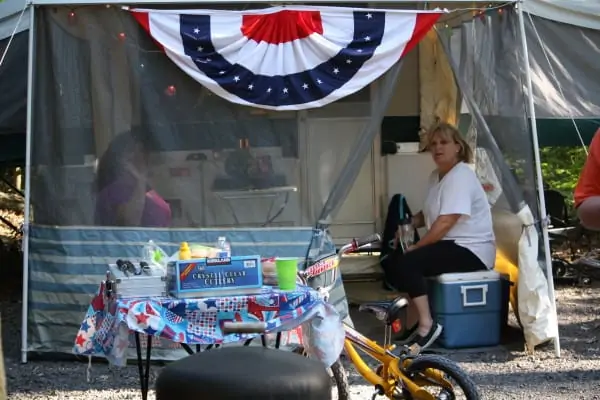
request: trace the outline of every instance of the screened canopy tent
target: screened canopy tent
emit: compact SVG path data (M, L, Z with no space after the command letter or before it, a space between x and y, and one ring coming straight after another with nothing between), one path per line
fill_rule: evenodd
M59 0L34 0L38 6L31 15L30 102L26 180L26 236L24 242L23 360L29 352L71 352L74 332L110 261L139 256L141 246L151 239L172 253L182 241L211 245L223 234L231 242L234 255L288 256L311 260L331 253L336 247L331 235L341 239L369 234L378 228L383 213L377 204L387 202L387 194L364 190L386 164L374 150L382 120L392 97L405 94L394 86L411 51L444 13L437 11L420 11L385 8L354 8L307 6L272 7L260 3L196 6L180 3L167 9L144 1L130 9L102 4L72 7ZM521 224L527 225L522 247L529 272L540 302L521 314L534 314L541 309L549 316L541 321L523 321L535 330L535 341L557 339L555 311L538 259L544 260L545 248L538 253L539 216L546 214L536 198L523 199L524 186L535 193L540 176L534 167L536 143L527 126L526 109L512 115L513 133L492 124L489 117L507 117L479 107L477 96L457 73L471 119L468 130L475 132L482 175L496 183L492 203L520 216L516 241L521 237ZM348 315L344 289L340 280L331 299L343 316ZM521 182L516 181L502 157L512 151ZM509 100L523 99L523 85L506 87ZM521 54L517 35L507 39L513 53ZM177 357L173 349L165 348L158 358ZM360 213L366 209L376 210L373 222ZM518 15L509 8L505 19L516 23ZM509 143L515 139L528 144L515 150ZM521 64L515 63L511 73L521 75ZM506 39L501 34L493 38L500 43ZM481 71L490 66L474 64Z
M28 44L29 11L25 6L25 0L15 0L7 2L0 2L0 60L0 93L3 93L0 97L0 163L23 163L25 154L25 145L27 90L27 66Z
M312 7L271 8L263 4L195 9L165 10L158 7L129 9L103 5L72 8L67 6L37 7L31 19L35 66L32 76L27 191L31 213L26 215L25 266L23 356L29 351L70 351L81 316L111 261L139 256L141 246L150 239L172 254L182 241L212 245L223 235L231 242L233 255L283 256L314 259L335 250L325 227L342 205L371 149L404 57L440 17L440 12ZM341 279L330 300L344 317L348 311ZM164 348L154 356L167 359L181 356L171 348ZM143 206L136 209L130 201L141 193ZM362 234L372 233L374 228L365 227ZM335 131L330 132L333 121L339 121Z

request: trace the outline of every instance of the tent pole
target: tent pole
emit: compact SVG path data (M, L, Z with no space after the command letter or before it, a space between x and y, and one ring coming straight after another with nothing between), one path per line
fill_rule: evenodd
M528 106L531 125L531 129L536 175L537 187L540 210L541 226L544 245L545 257L549 296L558 325L554 287L552 266L548 232L545 218L547 214L544 195L543 180L539 150L538 136L531 74L523 13L522 8L523 0L517 6L517 13L519 24L523 56L525 65L525 75L527 87ZM555 355L559 358L561 353L558 329L554 341Z
M40 5L44 6L53 5L75 5L79 6L88 5L104 5L108 3L112 5L124 5L128 6L133 3L138 7L151 4L163 4L168 2L164 0L138 0L133 2L130 0L113 0L109 1L105 0L28 0L33 5ZM207 1L189 0L176 0L180 4L191 4L198 5L201 3L208 7L214 4L245 4L252 3L265 4L258 0L211 0ZM480 8L485 8L489 4L497 4L515 1L513 0L436 0L435 3L450 3L470 5L475 4L482 4ZM364 4L363 0L313 0L310 4L315 5L324 3L327 4L335 3L350 7L355 3ZM431 0L381 0L369 2L372 4L408 4L412 3L416 5L420 3L426 3ZM272 6L285 5L303 5L306 3L302 0L278 0L269 2Z
M21 359L22 363L27 363L28 341L28 295L29 271L28 267L29 255L29 233L31 198L30 182L31 174L31 152L33 109L33 77L35 58L35 36L36 32L34 14L35 16L35 7L31 5L30 10L29 42L28 55L27 88L27 115L26 138L25 182L24 226L22 242L23 246L23 269L22 306Z

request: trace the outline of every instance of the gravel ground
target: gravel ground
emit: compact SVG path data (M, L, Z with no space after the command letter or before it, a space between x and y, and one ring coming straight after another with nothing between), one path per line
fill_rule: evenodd
M492 351L473 353L456 352L444 354L456 361L475 378L485 399L600 399L600 320L597 316L597 310L600 304L600 285L596 288L585 288L563 287L557 289L561 340L563 350L561 359L554 358L553 346L538 349L533 357L524 354L522 339ZM1 303L4 347L8 382L9 398L17 400L50 399L140 399L137 369L132 365L122 369L109 369L105 364L95 364L93 368L93 383L87 383L85 378L86 364L81 362L33 361L23 365L19 363L19 350L20 304L14 297L12 301L7 300ZM372 388L364 384L351 367L347 365L353 398L359 400L371 398ZM161 368L156 364L151 370L152 381ZM361 318L357 328L363 323ZM152 393L149 399L155 399Z

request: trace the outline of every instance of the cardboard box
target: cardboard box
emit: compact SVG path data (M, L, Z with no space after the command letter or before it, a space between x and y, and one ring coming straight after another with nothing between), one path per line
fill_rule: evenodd
M260 256L240 256L227 258L206 258L172 262L168 264L169 290L170 294L178 298L255 294L262 292L262 272Z

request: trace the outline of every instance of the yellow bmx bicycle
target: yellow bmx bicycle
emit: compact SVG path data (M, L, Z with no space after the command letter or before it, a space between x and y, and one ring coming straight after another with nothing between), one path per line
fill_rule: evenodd
M361 376L373 385L375 390L372 399L382 396L395 400L452 400L456 399L479 400L480 396L472 379L455 363L443 357L435 355L412 355L407 347L397 348L392 343L392 333L400 330L400 320L408 301L404 298L398 296L395 300L367 303L360 305L359 310L374 314L377 319L383 322L385 329L384 343L380 345L360 333L345 323L345 340L344 349L347 356ZM354 240L340 249L336 255L329 256L312 263L307 269L298 274L303 283L317 289L327 300L328 294L335 284L338 277L340 260L344 254L367 248L380 241L379 235L373 235L363 239ZM336 382L339 400L350 400L347 378L343 364L339 358L330 368ZM377 362L376 366L372 367L364 361L359 351ZM319 286L315 284L315 277L321 277L320 283L326 282L328 286Z

